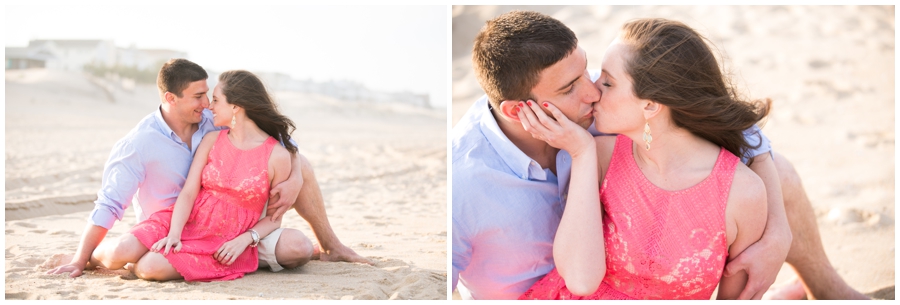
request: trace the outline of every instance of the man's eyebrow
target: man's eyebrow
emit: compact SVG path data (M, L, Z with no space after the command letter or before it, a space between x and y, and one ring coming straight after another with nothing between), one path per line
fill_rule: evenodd
M563 86L556 90L557 92L562 91L567 88L573 84L579 79L583 76L581 75L580 75L571 81L567 83Z
M567 88L573 84L579 79L583 76L584 73L583 73L571 81L567 83L563 86L556 90L557 92L562 91L566 88ZM587 67L587 60L585 57L585 64L584 71L586 71ZM584 53L583 49L582 52Z

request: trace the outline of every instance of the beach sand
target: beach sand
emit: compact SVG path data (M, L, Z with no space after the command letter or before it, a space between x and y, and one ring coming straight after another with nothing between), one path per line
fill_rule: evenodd
M375 265L313 261L300 268L274 273L263 269L235 281L204 283L142 281L126 271L88 271L80 278L43 274L53 266L69 261L62 256L74 254L100 185L103 167L113 144L160 104L155 86L141 85L129 90L78 73L36 69L6 71L6 126L5 283L6 299L447 299L446 242L447 238L446 111L425 109L399 104L374 104L363 102L344 102L317 95L292 92L273 93L283 112L298 125L293 134L301 151L312 163L323 194L331 225L343 243L373 261ZM314 240L310 227L296 212L287 212L282 226L298 229ZM106 237L119 237L136 223L131 208Z
M732 72L739 88L750 98L773 98L773 109L763 130L775 149L795 165L814 208L826 253L837 271L851 287L877 298L894 299L895 267L895 175L895 74L894 7L793 7L690 7L618 6L610 7L519 6L491 6L475 7L453 6L453 61L452 124L456 123L474 101L483 94L472 71L471 58L472 41L486 20L515 9L540 11L562 21L574 31L587 55L589 69L599 69L605 49L626 21L637 18L660 17L682 21L708 37L726 54L726 69ZM776 286L790 280L793 273L786 264L776 281Z

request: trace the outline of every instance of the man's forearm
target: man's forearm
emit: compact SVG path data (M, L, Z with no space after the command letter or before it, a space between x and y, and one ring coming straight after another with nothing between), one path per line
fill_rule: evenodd
M299 189L302 185L303 180L302 173L302 165L301 158L299 153L294 153L291 157L291 170L287 180L283 181L289 183L289 185L295 185ZM294 197L291 201L297 200Z
M81 240L79 246L71 263L84 267L90 260L92 254L108 232L108 230L102 227L95 225L89 223L86 227Z
M789 249L792 238L790 227L786 216L780 179L770 154L766 153L755 157L753 163L750 167L761 179L765 185L767 194L767 219L766 226L761 241L768 243L774 242L780 245L779 248L784 249Z

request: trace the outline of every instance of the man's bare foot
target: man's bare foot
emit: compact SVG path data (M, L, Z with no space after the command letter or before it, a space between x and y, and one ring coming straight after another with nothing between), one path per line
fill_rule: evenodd
M323 261L340 262L362 263L370 265L374 265L371 261L359 255L354 251L348 247L340 245L334 249L328 250L322 249L320 253L318 253L319 259ZM313 258L317 255L314 251Z
M767 300L800 300L807 299L806 291L805 291L803 286L799 279L796 278L786 284L778 287L770 287L768 291L763 295L762 299Z

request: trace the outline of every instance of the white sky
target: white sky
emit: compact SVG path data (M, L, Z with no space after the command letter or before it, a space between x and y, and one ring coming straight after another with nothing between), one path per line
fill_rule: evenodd
M311 78L317 81L344 79L357 81L374 90L385 91L406 91L429 94L432 105L446 106L448 95L447 6L348 6L240 5L67 5L48 6L5 5L5 46L26 46L31 39L96 39L113 40L117 46L126 47L133 44L138 48L159 48L185 51L190 59L208 70L221 71L236 69L285 73L297 79Z

